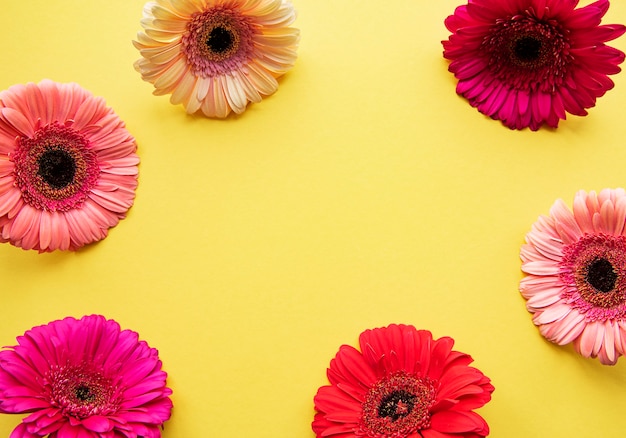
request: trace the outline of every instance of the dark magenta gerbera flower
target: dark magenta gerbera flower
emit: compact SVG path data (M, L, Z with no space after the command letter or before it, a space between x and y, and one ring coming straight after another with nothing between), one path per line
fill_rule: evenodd
M9 438L37 438L41 437L60 438L160 438L163 423L170 418L172 403L169 397L172 391L166 386L166 373L162 370L157 350L149 347L145 341L139 341L137 332L121 330L118 323L93 314L78 320L70 317L28 330L24 335L17 338L18 344L0 352L0 413L30 413L13 432Z
M473 410L481 407L490 400L494 388L487 377L478 369L468 366L473 361L469 355L452 350L454 342L449 336L434 340L430 332L405 325L391 325L387 327L364 331L359 337L360 351L344 344L331 362L327 373L330 384L319 389L314 399L316 414L312 426L317 437L351 438L356 437L385 438L478 438L487 436L490 430L484 419Z
M460 6L444 22L452 34L447 41L443 41L444 57L451 61L449 69L458 78L457 93L468 99L470 104L484 114L501 121L511 129L538 129L544 124L555 128L567 113L582 116L587 114L586 109L595 106L596 99L615 86L608 75L617 74L624 59L624 53L603 43L620 37L626 30L624 25L599 25L609 6L609 0L600 0L581 8L576 8L579 0L468 0L468 4Z

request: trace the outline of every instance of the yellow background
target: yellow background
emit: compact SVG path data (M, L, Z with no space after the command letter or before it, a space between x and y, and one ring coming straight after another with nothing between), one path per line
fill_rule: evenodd
M455 79L447 70L440 41L449 35L442 22L463 0L416 1L294 0L302 36L296 67L281 80L278 92L239 116L220 121L190 116L163 97L155 97L131 65L139 56L131 42L139 28L144 0L79 1L75 0L2 1L0 17L0 88L48 78L61 82L74 81L108 101L136 138L142 163L136 201L128 216L103 241L74 253L41 254L0 244L0 345L10 345L28 328L70 315L99 313L115 319L159 349L173 391L174 412L164 431L164 438L201 437L312 438L313 397L318 387L327 383L325 370L341 343L356 344L360 331L397 322L409 323L455 339L455 348L471 354L497 387L491 402L480 411L492 428L492 437L623 437L623 417L626 406L626 358L610 368L545 341L533 325L517 286L521 277L519 248L530 225L560 197L570 204L576 191L626 186L626 73L613 77L616 85L585 118L571 117L556 130L514 132L479 113L455 94ZM604 23L626 23L626 2L614 1ZM21 416L0 415L0 436L8 436ZM626 37L609 44L625 50Z

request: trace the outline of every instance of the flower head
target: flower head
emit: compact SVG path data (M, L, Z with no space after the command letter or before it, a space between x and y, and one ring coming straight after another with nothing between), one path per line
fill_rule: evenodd
M289 0L156 0L147 3L144 8L144 17L141 23L146 32L139 32L134 44L143 57L134 64L144 80L154 84L154 95L171 94L170 103L183 104L189 114L200 110L208 117L225 117L232 111L239 114L245 110L248 102L260 102L263 96L273 94L279 85L276 79L288 71L295 63L299 31L289 26L295 19L295 12Z
M138 334L129 330L121 330L118 323L93 314L78 320L70 317L33 328L17 338L18 344L0 352L0 413L30 413L12 433L11 438L63 437L108 438L120 437L133 438L158 438L163 424L170 416L172 403L169 397L171 390L166 387L166 373L162 370L157 350L138 340Z
M573 212L569 210L562 200L557 200L550 211L550 217L541 216L526 237L526 244L521 248L522 270L528 275L521 280L520 287L521 293L527 300L527 308L533 314L533 320L547 339L561 345L573 342L575 350L585 357L598 357L603 364L616 364L618 357L626 353L626 192L622 189L604 189L600 193L579 191L574 198Z
M133 204L137 184L138 164L135 141L113 110L107 107L103 99L94 96L76 84L61 84L45 80L38 84L15 85L0 93L0 240L25 249L36 249L40 251L73 250L106 237L109 228L115 226Z
M458 437L475 438L487 436L490 430L484 419L473 411L488 402L494 389L489 380L481 371L467 365L473 361L469 355L452 350L454 341L447 336L433 341L431 332L404 325L392 325L363 332L359 337L360 351L344 344L331 362L327 373L330 385L320 387L314 400L317 412L312 427L317 437L424 438Z
M445 21L445 25L452 34L443 44L445 58L451 60L449 70L458 78L457 93L468 99L470 104L486 115L500 120L511 129L522 129L526 127L536 131L544 124L556 128L560 119L566 119L566 113L582 116L587 114L586 109L594 106L596 99L615 86L608 76L620 72L619 64L624 61L624 53L604 44L622 35L626 30L624 25L599 25L609 6L609 0L600 0L581 8L576 8L579 0L468 0L467 5L460 6Z

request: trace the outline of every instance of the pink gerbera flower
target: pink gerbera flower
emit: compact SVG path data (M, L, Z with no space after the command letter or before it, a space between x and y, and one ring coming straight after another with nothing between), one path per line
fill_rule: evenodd
M626 353L626 192L622 189L604 189L600 193L579 191L574 198L573 214L562 200L557 200L550 211L550 217L541 216L526 237L526 244L521 248L522 270L529 275L521 280L520 291L527 300L527 309L533 313L533 320L547 339L561 345L573 342L575 350L585 357L598 357L603 364L615 364L620 356Z
M609 6L609 0L600 0L577 10L578 0L468 0L467 5L460 6L444 22L452 34L444 43L444 57L452 61L448 69L458 78L457 93L468 99L470 104L486 115L500 120L511 129L529 128L536 131L544 124L556 128L560 119L566 119L566 112L581 116L587 115L586 109L594 106L596 99L615 86L608 76L620 72L618 65L624 60L624 53L603 44L622 35L626 30L623 25L599 25Z
M239 114L245 110L248 102L260 102L263 96L273 94L278 86L276 79L291 69L295 62L299 31L289 26L295 19L295 12L290 0L156 0L147 3L144 8L144 17L141 23L146 32L139 32L134 44L143 57L134 64L144 80L154 84L154 94L159 95L171 94L170 103L183 104L189 114L200 110L208 117L225 117L232 111Z
M46 80L38 84L15 85L0 93L0 240L25 249L36 249L40 251L72 250L106 237L109 228L115 226L133 204L137 184L138 164L135 141L119 118L102 100L75 84L61 84Z
M431 332L404 325L392 325L363 332L359 337L360 351L344 344L331 362L327 374L331 385L320 387L314 400L317 412L312 427L317 437L424 438L478 438L487 436L490 430L484 419L473 411L488 402L494 389L489 380L481 371L467 365L473 361L469 355L452 350L454 341L447 336L433 341Z
M171 390L166 387L166 373L162 370L157 350L138 340L138 334L129 330L121 331L118 323L93 314L78 320L70 317L33 328L17 338L18 344L0 352L0 413L30 413L13 432L9 438L78 438L159 438L163 423L170 418L172 403L169 397Z

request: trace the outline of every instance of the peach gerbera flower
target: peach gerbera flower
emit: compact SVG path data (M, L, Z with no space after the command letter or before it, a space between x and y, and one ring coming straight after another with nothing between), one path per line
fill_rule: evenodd
M620 356L626 354L626 192L622 189L604 189L600 193L580 191L575 196L572 212L562 200L557 200L550 211L550 215L540 217L526 237L526 244L521 248L522 270L528 275L520 281L521 294L527 299L527 309L534 314L533 320L547 339L561 345L572 343L577 352L586 357L598 357L603 364L614 365Z
M154 95L171 94L171 104L183 104L188 114L200 111L210 117L225 117L232 111L239 114L245 110L248 102L258 102L265 96L274 93L278 86L277 79L294 66L300 31L290 26L295 19L295 12L290 0L154 0L144 6L142 25L145 31L139 33L134 44L143 57L134 64L143 79L155 85Z
M133 204L137 182L139 158L136 154L136 144L123 122L104 101L74 83L62 84L46 80L37 84L15 85L0 93L0 242L8 242L18 247L40 251L73 250L106 237L109 228L115 226Z

